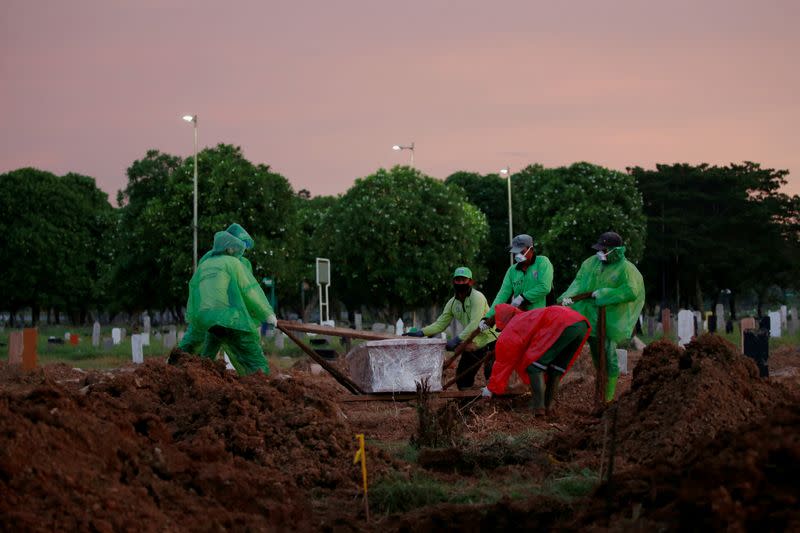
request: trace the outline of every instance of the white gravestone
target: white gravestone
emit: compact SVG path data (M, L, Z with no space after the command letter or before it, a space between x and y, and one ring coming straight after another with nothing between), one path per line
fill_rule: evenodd
M688 310L680 310L677 316L678 326L677 324L678 338L678 342L680 346L684 346L690 342L692 337L694 334L694 323L695 317L693 312Z
M174 327L169 329L167 333L163 337L163 344L164 348L170 350L176 346L177 342L177 338L176 331Z
M121 333L121 341L123 342L125 341L127 336L127 332L126 328L122 328L120 329Z
M140 334L142 341L142 345L145 346L150 346L150 334L149 332L145 332Z
M781 337L781 315L779 311L775 311L773 312L769 312L768 315L770 319L770 337Z
M618 361L619 370L621 374L626 375L628 374L627 362L627 358L628 352L624 349L616 349Z
M135 334L131 336L131 340L132 358L134 363L139 364L143 363L143 353L142 336L139 334Z
M112 328L112 341L114 345L118 345L121 343L122 339L121 329L119 328Z
M99 322L95 321L93 325L92 336L92 347L99 347L100 343L101 327Z
M787 317L788 312L787 307L786 305L782 305L780 308L780 317L781 325L782 329L786 329L788 316Z
M704 319L703 314L699 311L694 311L694 315L696 320L696 327L695 334L699 336L704 330L704 323L703 325Z
M70 333L68 330L64 335L64 340L68 342L70 339Z
M362 316L360 313L354 313L355 329L357 330L361 330L363 325Z
M143 332L149 334L151 331L151 319L149 315L145 314L143 318Z
M718 304L715 306L716 330L716 334L721 334L725 332L725 326L724 307L722 304Z

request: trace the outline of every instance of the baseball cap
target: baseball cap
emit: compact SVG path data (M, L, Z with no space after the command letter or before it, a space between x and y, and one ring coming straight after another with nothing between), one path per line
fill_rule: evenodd
M618 247L623 245L623 241L619 234L613 232L606 232L600 235L596 244L595 244L590 248L600 251L604 251L610 248Z
M519 253L533 246L533 240L531 236L526 234L521 234L513 237L509 251L511 253Z
M453 278L460 277L465 277L471 279L472 279L472 271L467 267L461 266L463 267L460 267L456 268L453 274Z

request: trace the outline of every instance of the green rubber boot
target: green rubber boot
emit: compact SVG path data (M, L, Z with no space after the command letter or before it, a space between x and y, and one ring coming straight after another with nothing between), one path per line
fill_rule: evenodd
M545 405L545 385L543 372L532 365L525 369L530 378L530 386L533 398L532 403L532 408L535 413L543 412Z
M618 379L617 376L612 377L608 376L607 381L605 396L605 401L608 403L613 401L615 397L615 391Z
M548 372L548 378L546 387L545 392L544 402L545 408L549 409L551 406L556 396L561 379L563 375L559 372Z

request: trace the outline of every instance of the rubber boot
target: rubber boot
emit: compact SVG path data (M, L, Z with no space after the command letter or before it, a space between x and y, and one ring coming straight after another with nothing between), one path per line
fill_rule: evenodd
M528 366L527 372L530 378L530 385L533 397L532 402L532 408L535 415L539 416L544 414L545 402L545 389L544 376L542 371Z
M607 377L607 383L606 387L605 398L606 403L609 403L613 401L615 397L615 391L618 378L617 376L613 377Z
M549 371L545 392L544 403L545 408L549 411L553 403L557 393L561 378L562 378L563 374L559 372L553 372Z

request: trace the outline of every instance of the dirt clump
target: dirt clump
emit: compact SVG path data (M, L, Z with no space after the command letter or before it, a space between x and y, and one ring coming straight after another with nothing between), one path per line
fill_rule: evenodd
M119 530L133 527L158 530L246 529L250 530L313 529L321 522L312 514L310 492L336 491L356 496L360 472L351 464L355 446L354 434L338 408L310 379L298 375L267 377L260 373L241 378L225 370L224 364L194 357L177 357L174 366L151 360L133 370L67 376L62 368L57 373L61 379L55 380L44 370L26 374L0 365L0 493L0 530ZM390 459L377 452L370 456L372 471L378 476Z
M669 341L656 341L646 348L634 371L630 391L619 398L618 402L605 413L598 423L576 428L572 433L560 437L556 447L562 451L589 449L598 450L603 447L606 423L616 409L618 431L616 441L617 454L629 462L644 464L658 459L678 463L698 445L740 425L763 418L774 406L793 401L789 389L760 379L755 364L743 355L731 344L719 336L707 334L689 343L684 350Z

